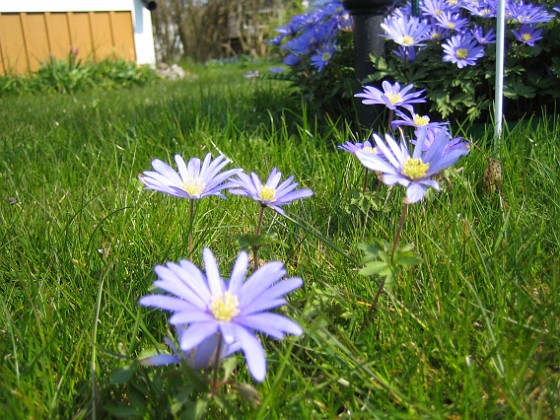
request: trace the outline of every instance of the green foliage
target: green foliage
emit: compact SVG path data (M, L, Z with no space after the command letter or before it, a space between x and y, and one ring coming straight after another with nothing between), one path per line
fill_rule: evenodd
M315 115L334 119L341 118L349 119L354 118L353 93L357 86L353 65L353 54L352 33L342 32L337 35L337 50L328 64L320 71L312 67L308 60L302 59L298 64L288 67L286 71L276 74L270 74L265 77L275 80L282 80L286 82L292 87L290 91L292 96L303 99L307 105L310 112Z
M121 60L112 60L108 59L97 63L82 63L77 57L75 53L71 51L65 60L58 60L52 56L42 65L38 71L27 76L8 75L0 77L0 96L37 92L55 92L69 94L97 87L105 89L112 89L122 87L141 86L153 82L158 79L155 70L145 66L141 68L134 63Z
M393 244L383 239L379 239L371 243L364 243L359 246L363 253L362 263L364 267L358 271L362 276L376 276L382 278L386 289L391 290L397 279L402 268L405 268L422 263L420 257L415 254L412 243L402 246L398 246L393 249Z
M41 95L1 98L0 229L0 406L5 418L103 418L122 417L193 418L206 412L206 418L498 418L558 418L560 278L558 265L560 221L560 121L556 118L527 120L506 128L499 152L504 180L497 193L488 193L483 177L493 150L491 129L463 126L461 134L473 141L472 152L461 160L462 170L453 170L449 187L419 205L410 206L401 236L402 244L411 244L423 263L401 269L390 291L380 295L374 320L360 333L374 293L373 282L360 274L363 242L388 252L399 221L402 190L375 185L371 176L367 188L377 194L355 195L363 182L363 169L355 158L331 145L347 141L350 130L331 123L318 124L303 111L295 111L284 84L245 79L240 69L201 69L195 78L120 91L93 90L69 95ZM155 157L171 163L173 153L201 157L208 152L227 154L235 165L262 175L275 166L315 192L312 198L286 207L287 217L266 213L262 233L281 239L262 248L259 258L284 261L288 275L302 277L305 286L292 295L287 310L304 329L304 335L279 342L263 338L268 360L267 378L261 385L252 382L240 354L221 367L220 378L228 378L217 398L208 395L207 371L191 372L184 367L146 368L136 362L170 335L166 314L140 307L137 300L150 291L156 265L185 258L188 206L184 201L145 190L137 179ZM199 266L202 247L209 246L221 258L223 276L241 247L234 239L254 229L258 212L253 201L231 197L200 200L194 225L195 263Z
M395 56L391 49L396 46L389 41L386 56L371 55L371 60L375 71L363 82L379 82L387 79L397 81L402 84L412 84L419 89L425 89L429 105L424 111L442 118L456 121L489 122L495 92L496 44L486 45L485 55L473 66L469 66L459 69L455 64L442 61L442 51L441 42L428 41L426 46L418 51L414 63ZM517 41L511 33L507 31L504 82L505 110L506 118L513 120L528 115L541 113L544 108L553 113L556 100L560 94L560 81L557 58L560 53L560 25L557 18L543 28L544 39L538 42L538 46L530 47Z

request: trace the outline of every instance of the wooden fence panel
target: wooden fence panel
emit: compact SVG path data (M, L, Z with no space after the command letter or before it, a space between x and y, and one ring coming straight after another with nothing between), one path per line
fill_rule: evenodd
M101 60L105 58L111 57L114 51L113 46L112 33L110 20L108 12L93 13L95 12L89 12L91 30L93 41L92 49L94 60Z
M92 60L95 58L91 55L93 42L92 35L90 30L89 17L87 12L79 12L75 13L68 13L67 18L70 36L71 46L78 51L77 58L82 61Z
M67 13L45 13L45 18L50 50L54 57L60 58L68 55L72 46L68 21L68 17Z
M20 14L2 14L0 17L0 39L2 50L2 66L0 66L2 74L17 73L22 73L26 72L28 67L27 60L26 51Z
M136 61L136 53L131 11L110 11L104 12L8 13L0 14L0 75L11 73L21 74L37 70L51 55L57 59L66 59L71 49L77 50L77 58L83 62L88 61L98 61L109 58L115 58Z
M111 26L113 30L113 41L116 55L130 61L136 61L136 54L134 40L134 30L131 18L130 13L126 12L109 12L111 22Z
M22 13L21 15L22 25L24 33L24 40L26 48L26 52L28 67L31 72L38 70L43 62L49 59L49 47L45 21L43 13Z

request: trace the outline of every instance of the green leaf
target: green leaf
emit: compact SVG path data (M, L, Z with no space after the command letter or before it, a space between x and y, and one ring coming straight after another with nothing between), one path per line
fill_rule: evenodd
M126 383L132 378L133 372L130 366L126 366L126 367L116 369L111 372L110 377L110 382L113 384L122 384Z
M377 274L381 276L385 276L390 273L391 273L391 269L388 264L384 261L374 261L366 264L363 268L359 270L359 274L366 276L370 276L374 274Z
M139 407L133 407L123 406L112 404L105 404L103 407L108 413L115 417L120 418L130 418L134 417L136 418L140 415Z

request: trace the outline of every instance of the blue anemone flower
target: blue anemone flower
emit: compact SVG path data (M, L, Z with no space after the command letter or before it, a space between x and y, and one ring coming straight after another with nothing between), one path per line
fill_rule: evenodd
M258 202L263 206L271 208L283 215L284 211L280 206L288 204L295 200L306 198L313 195L313 191L309 189L304 189L296 190L298 183L293 182L294 176L288 177L284 182L280 183L282 173L275 168L272 171L264 185L256 174L253 172L249 175L240 172L237 177L232 180L232 185L229 190L229 193L238 195L247 196Z
M220 191L231 186L228 182L229 178L236 174L240 173L242 169L232 169L224 172L220 172L230 161L223 156L219 156L213 161L210 152L205 158L201 166L201 161L197 158L191 158L187 165L180 155L175 155L175 160L178 168L178 172L173 169L166 163L158 159L152 160L152 165L155 171L146 171L138 177L145 185L147 189L152 189L170 195L182 198L193 199L199 199L207 196L214 195L224 198L225 197Z
M429 186L439 191L439 183L434 178L439 172L456 163L460 156L468 153L468 147L455 148L450 151L447 147L450 141L449 133L445 130L439 130L438 134L430 148L426 151L424 145L427 130L422 130L411 156L404 138L399 145L390 135L386 134L384 142L377 134L373 135L378 148L383 154L378 155L361 151L356 151L356 156L366 168L380 173L381 181L387 185L399 184L407 188L407 193L405 202L410 204L422 200Z
M413 103L424 103L426 100L420 96L424 93L424 89L416 92L409 92L414 86L410 84L401 89L400 85L397 81L393 86L387 81L383 81L382 84L383 91L371 86L364 86L364 91L353 96L362 98L362 104L369 105L380 104L385 105L388 109L393 110L397 109L397 107L403 107L413 113Z
M255 332L257 331L278 339L284 338L285 334L300 335L303 330L295 322L281 315L268 311L286 304L284 295L302 286L302 279L297 277L283 279L287 273L282 262L270 262L263 265L246 279L249 261L247 253L243 252L239 254L231 272L229 280L224 280L220 275L217 262L212 252L207 248L203 249L204 273L190 261L182 260L177 264L169 262L164 266L156 266L155 271L159 279L154 282L154 286L168 293L143 296L138 303L145 306L158 308L172 313L170 320L171 325L189 325L181 334L179 344L182 352L189 352L203 345L213 346L206 341L218 334L218 338L226 346L242 349L253 379L263 381L266 374L266 359L264 349ZM154 362L172 361L170 357L165 360L161 359Z
M466 34L455 35L448 39L443 45L444 54L443 61L446 62L451 62L456 64L459 69L470 65L475 65L478 59L484 56L484 47L479 45L471 35L464 33Z

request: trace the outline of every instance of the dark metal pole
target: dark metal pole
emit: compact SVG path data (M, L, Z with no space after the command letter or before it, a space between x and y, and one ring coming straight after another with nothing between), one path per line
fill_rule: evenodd
M369 55L373 53L380 55L384 55L384 47L385 41L381 34L382 33L380 25L394 2L393 0L343 0L342 3L345 9L349 11L353 19L353 29L355 56L355 66L356 78L361 84L364 79L372 73L374 69ZM371 128L376 117L376 113L373 106L363 105L360 100L356 100L356 104L358 112L358 117L361 125Z

